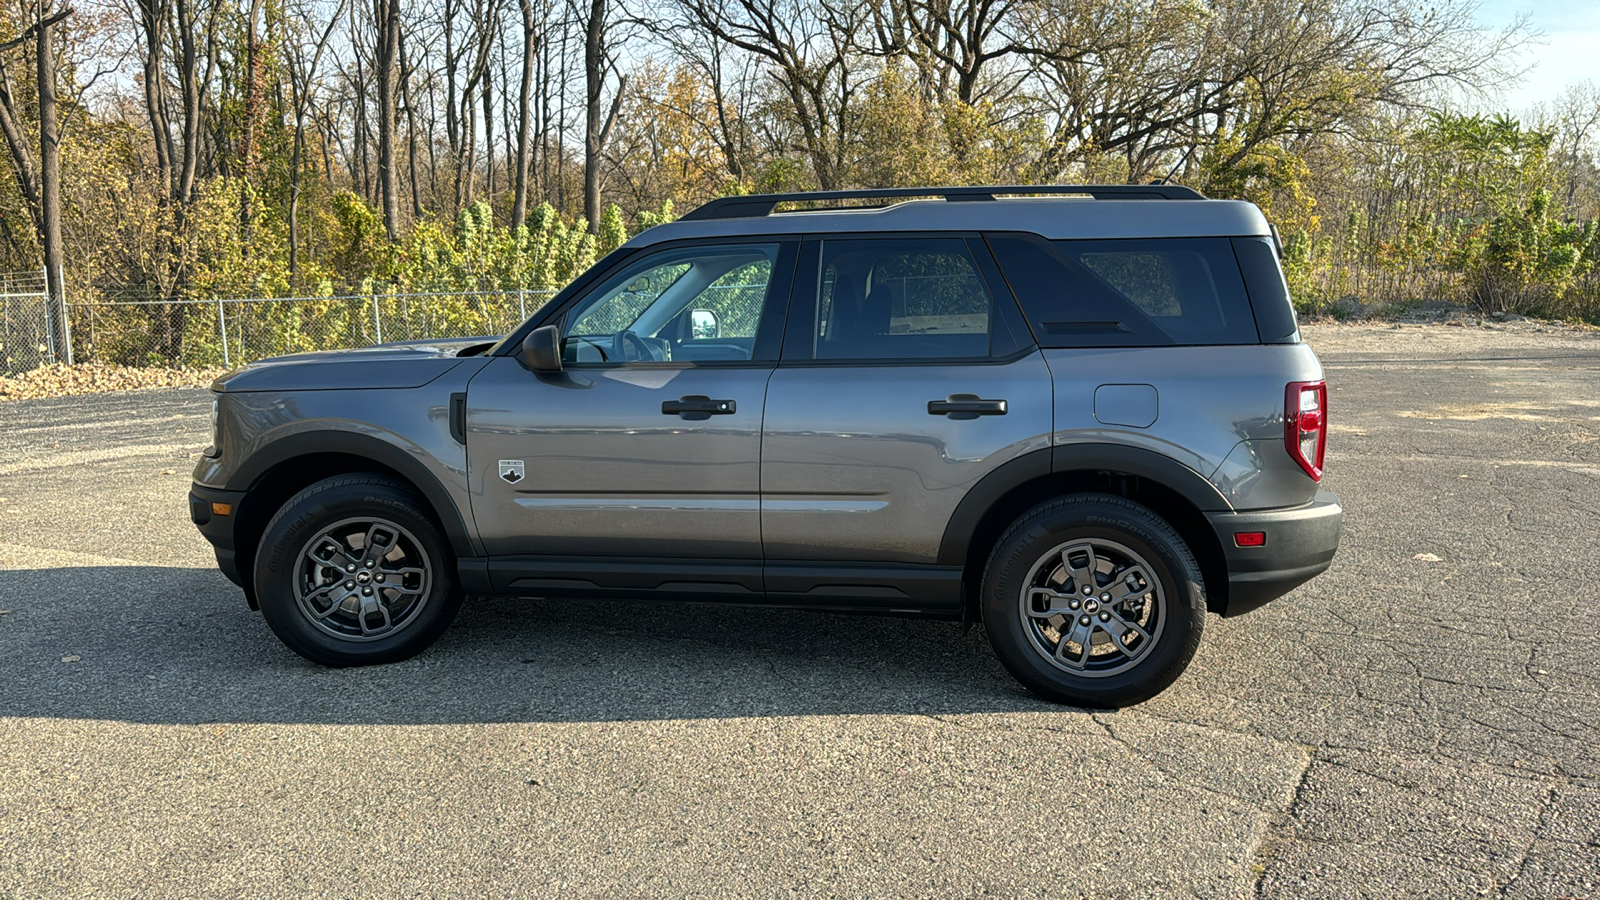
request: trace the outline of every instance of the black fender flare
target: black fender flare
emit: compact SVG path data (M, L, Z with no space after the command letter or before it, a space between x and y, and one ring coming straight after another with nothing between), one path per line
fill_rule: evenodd
M326 454L338 454L369 459L395 472L414 486L431 506L455 553L462 558L476 556L471 537L459 509L443 485L418 457L422 450L411 452L379 438L355 432L328 430L297 433L280 438L254 450L228 480L227 489L248 492L270 471L297 458Z
M1190 467L1154 451L1131 446L1101 443L1080 443L1062 445L1030 452L1003 464L978 481L960 502L949 520L941 542L938 558L939 565L965 565L971 540L984 516L1006 495L1025 484L1056 473L1079 471L1108 471L1146 478L1176 492L1201 511L1229 511L1233 508L1214 484Z

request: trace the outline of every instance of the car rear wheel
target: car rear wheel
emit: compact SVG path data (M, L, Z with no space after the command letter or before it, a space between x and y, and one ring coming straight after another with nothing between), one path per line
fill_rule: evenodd
M454 618L462 602L447 541L432 520L423 501L405 485L380 475L356 475L331 478L307 487L286 502L265 529L256 558L254 578L263 617L282 642L308 660L335 667L394 662L412 657L434 643Z
M1009 671L1032 692L1052 701L1087 707L1114 708L1141 702L1164 690L1184 672L1202 637L1206 608L1203 580L1194 557L1175 530L1146 507L1123 498L1106 495L1079 495L1042 503L1019 518L1000 538L985 567L981 614L994 651Z

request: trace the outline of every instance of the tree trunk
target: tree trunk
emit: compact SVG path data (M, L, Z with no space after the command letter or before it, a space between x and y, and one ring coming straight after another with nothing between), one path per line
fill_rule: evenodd
M590 0L590 9L585 23L585 67L586 115L584 173L584 213L590 233L598 235L601 215L599 168L604 147L603 92L608 66L604 43L606 20L606 0Z
M405 105L408 132L407 139L407 159L413 219L420 220L424 214L424 208L421 200L418 170L418 136L415 103L411 82L415 70L408 57L403 38L399 48L401 76L401 88L402 98Z
M41 177L41 209L40 234L44 260L46 281L52 307L52 326L59 357L63 362L70 354L66 324L67 308L64 295L61 219L60 170L60 145L58 129L53 46L53 24L46 16L50 6L42 0L39 7L41 25L37 36L37 89L40 121Z
M520 84L518 98L519 108L516 130L517 139L513 178L514 194L510 224L512 229L522 226L526 219L528 195L528 179L532 149L530 143L533 78L538 49L534 19L533 0L520 0L523 30L523 47Z
M480 82L484 136L486 175L485 199L493 205L496 186L494 167L494 126L493 80L489 63L490 41L480 41L480 47L484 56L480 64L482 71ZM482 27L488 29L492 27L489 23L484 23Z
M298 285L298 258L299 232L298 213L301 190L304 143L303 115L296 118L290 174L290 183L288 213L289 235L288 260L290 282Z
M173 154L165 93L163 31L166 25L168 6L166 0L139 0L140 24L145 42L145 56L143 68L143 84L148 115L158 168L165 192L171 193L175 182Z
M383 219L390 241L397 241L399 237L399 218L395 168L396 102L396 78L401 24L399 0L374 0L377 29L377 45L374 60L378 99L378 180Z
M244 91L244 126L240 150L242 176L244 183L240 208L240 225L241 245L248 252L253 214L251 183L256 176L260 161L259 132L265 101L265 60L259 35L260 21L264 4L263 0L251 0L246 33L246 79Z

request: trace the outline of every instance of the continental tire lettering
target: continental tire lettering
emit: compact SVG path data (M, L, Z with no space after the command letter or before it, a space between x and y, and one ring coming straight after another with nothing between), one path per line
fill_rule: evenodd
M282 557L288 547L294 545L294 540L306 527L306 522L302 519L289 526L283 540L274 545L267 561L267 566L270 571L276 572L280 570Z
M362 502L367 503L373 503L397 508L410 509L409 505L404 502L382 497L372 496L371 495L362 497Z

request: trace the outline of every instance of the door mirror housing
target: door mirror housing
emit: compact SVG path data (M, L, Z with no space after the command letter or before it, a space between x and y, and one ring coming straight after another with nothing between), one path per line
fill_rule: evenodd
M719 323L718 318L714 312L706 309L693 309L690 314L690 331L692 340L699 340L714 339L719 337Z
M547 325L535 329L528 334L523 341L518 356L519 361L528 369L536 373L556 373L562 370L561 346L562 342L560 327L556 325Z

